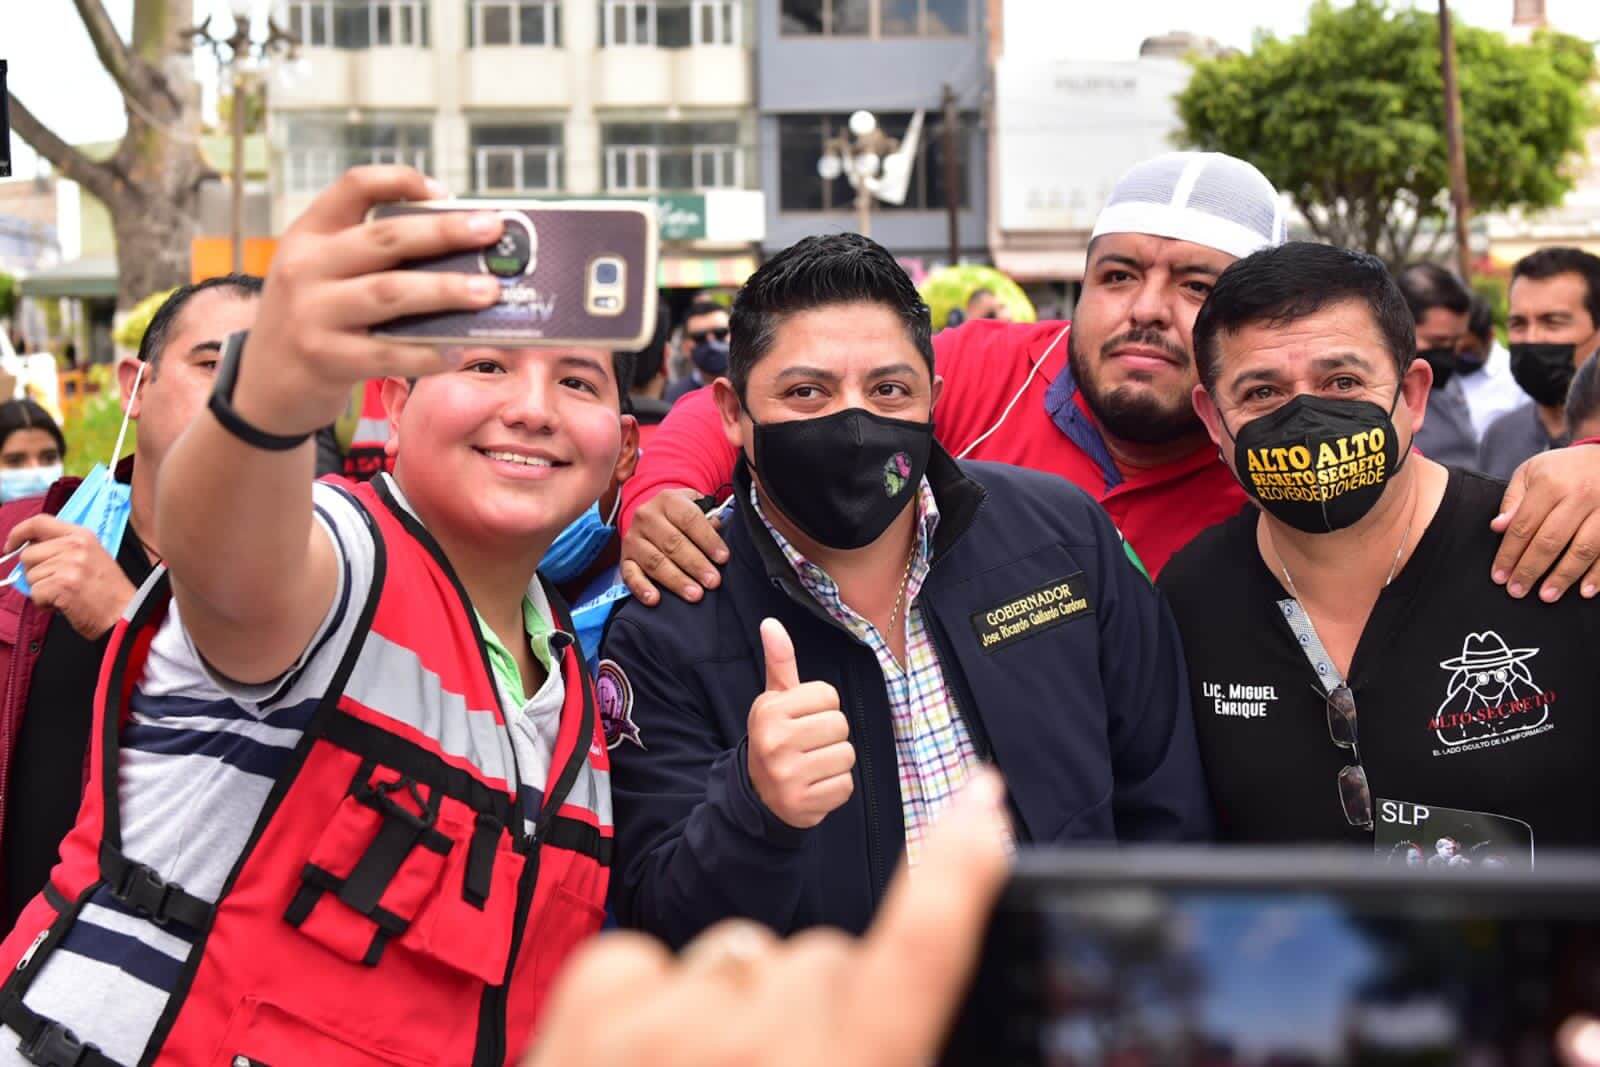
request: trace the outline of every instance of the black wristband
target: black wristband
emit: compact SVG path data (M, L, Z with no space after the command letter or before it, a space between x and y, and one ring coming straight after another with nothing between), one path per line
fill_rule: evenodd
M239 363L249 331L241 331L229 336L224 344L222 358L218 368L215 383L208 402L208 408L224 429L237 438L255 448L268 451L288 451L298 447L311 438L311 433L289 436L269 433L254 426L242 418L232 407L232 399L237 380Z

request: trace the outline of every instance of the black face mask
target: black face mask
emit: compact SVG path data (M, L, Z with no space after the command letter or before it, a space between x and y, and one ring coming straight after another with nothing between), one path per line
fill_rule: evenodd
M1487 359L1486 354L1479 352L1469 354L1465 352L1458 352L1456 356L1456 368L1458 373L1464 376L1475 374L1485 366Z
M1439 347L1418 351L1417 357L1426 361L1433 371L1433 388L1443 388L1457 371L1457 357L1454 348Z
M1512 343L1510 347L1510 367L1515 381L1537 405L1552 407L1564 404L1568 390L1575 373L1573 362L1576 349L1575 344L1537 343Z
M1327 399L1302 393L1271 413L1246 423L1233 438L1235 475L1243 487L1269 514L1292 527L1307 533L1333 532L1354 525L1369 513L1402 463L1392 412L1368 401Z
M784 515L809 537L828 548L847 550L862 548L880 537L915 494L927 468L932 442L932 423L891 419L852 407L828 416L773 423L756 423L754 429L754 467L764 490Z

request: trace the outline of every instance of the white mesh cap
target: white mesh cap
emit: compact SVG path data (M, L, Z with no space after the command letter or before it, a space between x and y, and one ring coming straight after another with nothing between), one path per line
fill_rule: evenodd
M1214 248L1239 258L1286 241L1286 220L1276 190L1261 172L1248 162L1221 153L1173 152L1138 163L1120 176L1106 205L1097 218L1091 238L1114 233L1139 233L1186 241Z

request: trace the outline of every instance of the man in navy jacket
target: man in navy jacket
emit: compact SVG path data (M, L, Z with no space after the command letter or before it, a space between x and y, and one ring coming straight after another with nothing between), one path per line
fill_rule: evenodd
M624 606L608 632L597 685L612 750L616 837L612 903L620 920L680 945L718 919L746 916L783 933L818 924L864 930L902 853L915 867L923 831L978 765L993 761L1005 777L1018 842L1204 840L1211 830L1177 632L1165 603L1128 556L1113 524L1087 494L1060 479L1009 466L955 461L932 441L930 415L936 394L928 310L893 257L870 240L848 233L804 240L761 267L735 303L729 377L714 384L726 431L743 456L724 533L732 557L721 585L699 601Z

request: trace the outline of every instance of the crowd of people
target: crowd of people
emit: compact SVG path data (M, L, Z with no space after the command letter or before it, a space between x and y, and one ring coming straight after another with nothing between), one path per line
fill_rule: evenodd
M1073 322L1010 323L992 292L972 293L962 325L933 334L927 306L888 251L854 233L807 238L770 258L727 306L699 300L637 353L578 348L436 349L375 338L368 328L399 315L490 306L497 281L403 270L406 261L493 243L502 223L492 212L366 218L373 204L439 196L437 184L404 167L357 168L323 193L284 236L268 279L229 275L177 290L117 374L135 453L80 480L61 476L62 432L27 401L0 406L0 531L11 568L0 602L0 887L9 931L0 951L0 1064L267 1063L706 1063L926 1063L939 1047L1012 849L1081 843L1339 844L1383 857L1458 854L1526 868L1538 849L1600 845L1593 752L1600 523L1600 259L1574 248L1541 249L1513 268L1504 347L1487 305L1445 269L1289 239L1278 192L1251 164L1221 154L1169 153L1131 168L1097 218ZM869 1010L882 988L906 990L904 1012ZM1449 834L1386 814L1426 807ZM629 932L594 939L608 914Z

